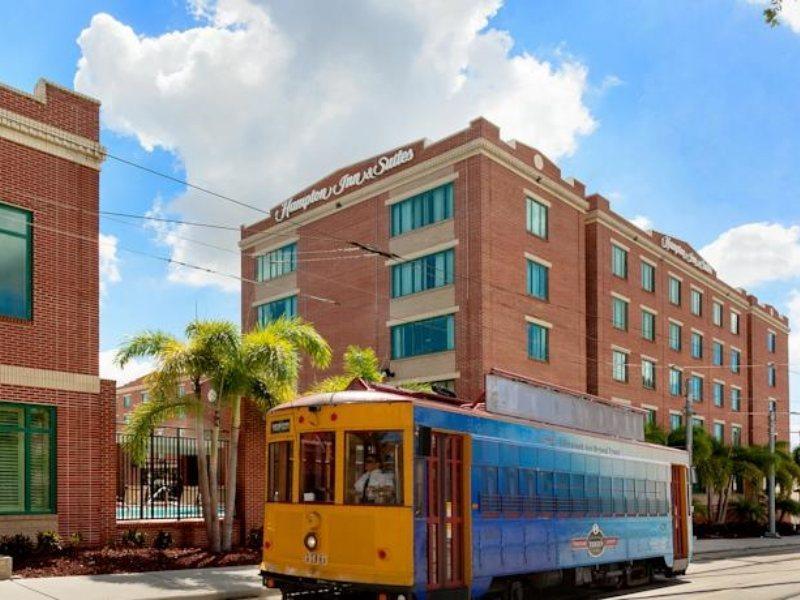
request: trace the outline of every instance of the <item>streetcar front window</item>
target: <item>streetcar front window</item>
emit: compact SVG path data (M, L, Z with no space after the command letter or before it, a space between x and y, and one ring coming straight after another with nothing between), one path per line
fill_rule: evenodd
M318 433L304 433L300 435L300 482L301 486L300 495L300 502L319 503L334 503L335 467L335 434L331 432L320 432Z
M289 441L271 442L268 447L268 485L267 502L291 502L293 461L292 454L292 442Z
M346 462L345 501L348 504L399 505L403 504L403 433L396 431L363 431L359 432L347 432L345 440Z

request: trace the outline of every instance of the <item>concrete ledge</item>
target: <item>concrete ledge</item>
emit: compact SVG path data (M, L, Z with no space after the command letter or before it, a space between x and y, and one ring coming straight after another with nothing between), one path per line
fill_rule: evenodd
M0 581L6 580L10 579L12 575L13 565L12 557L8 556L0 556Z

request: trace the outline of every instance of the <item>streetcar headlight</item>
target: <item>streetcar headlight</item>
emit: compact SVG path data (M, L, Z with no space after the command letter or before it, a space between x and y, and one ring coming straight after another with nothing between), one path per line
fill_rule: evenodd
M318 545L318 541L317 536L313 533L308 533L304 539L304 544L309 551L315 551Z

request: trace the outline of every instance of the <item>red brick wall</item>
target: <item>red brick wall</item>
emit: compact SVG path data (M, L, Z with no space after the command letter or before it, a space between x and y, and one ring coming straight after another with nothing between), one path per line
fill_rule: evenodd
M788 335L769 323L757 313L749 313L746 319L751 334L749 339L750 357L749 366L746 370L749 383L749 408L752 414L748 423L754 443L765 444L769 442L768 431L769 398L776 400L777 406L777 440L789 441L789 400L788 349ZM777 367L777 385L773 387L768 386L767 365L774 362ZM767 335L768 329L777 333L775 353L768 352Z

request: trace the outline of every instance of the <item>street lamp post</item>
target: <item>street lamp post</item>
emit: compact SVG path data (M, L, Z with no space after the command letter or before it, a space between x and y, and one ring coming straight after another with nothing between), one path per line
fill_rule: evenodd
M774 461L775 455L776 417L775 404L770 401L769 410L769 446L771 459L769 468L768 485L769 524L769 531L765 537L775 538L780 537L776 530L775 486L775 465Z

